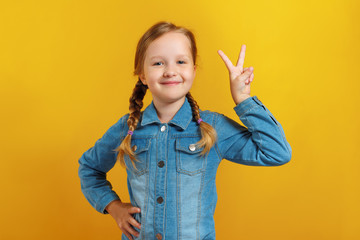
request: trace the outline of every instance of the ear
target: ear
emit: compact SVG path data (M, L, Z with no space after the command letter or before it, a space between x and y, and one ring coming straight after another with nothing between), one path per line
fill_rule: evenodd
M146 80L144 74L139 74L139 77L143 84L146 85L147 85Z

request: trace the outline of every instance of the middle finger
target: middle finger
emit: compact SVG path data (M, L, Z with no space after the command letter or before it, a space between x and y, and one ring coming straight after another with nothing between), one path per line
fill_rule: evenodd
M130 224L140 229L141 228L141 224L133 218L130 218L129 221Z
M238 60L236 66L239 67L240 65L242 71L245 57L246 45L242 45Z
M140 232L138 232L129 224L128 224L125 229L127 230L125 231L127 231L134 236L138 237L139 233Z

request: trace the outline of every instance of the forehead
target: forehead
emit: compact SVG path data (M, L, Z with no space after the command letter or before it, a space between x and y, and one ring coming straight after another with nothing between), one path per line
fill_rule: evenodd
M189 40L184 34L176 32L169 32L171 33L166 33L152 42L149 46L146 52L147 58L153 58L157 56L159 57L164 56L164 57L169 56L186 56L191 57L191 44Z

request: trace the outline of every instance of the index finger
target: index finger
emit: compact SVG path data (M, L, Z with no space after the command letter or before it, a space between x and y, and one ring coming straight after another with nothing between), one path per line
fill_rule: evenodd
M233 65L230 59L220 50L217 51L218 53L225 63L225 64L227 67L230 72L232 70L230 69L234 66Z
M246 45L242 45L238 60L237 59L237 63L236 66L240 66L242 70L243 68L243 66L245 58Z
M131 214L138 213L142 210L140 208L136 207L132 207L128 209L128 212Z

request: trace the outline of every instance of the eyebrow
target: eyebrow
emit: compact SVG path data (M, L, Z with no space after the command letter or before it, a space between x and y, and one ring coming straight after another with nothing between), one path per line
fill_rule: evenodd
M177 57L185 57L189 58L189 56L187 55L181 54L176 56ZM150 58L150 60L156 58L162 58L162 56L154 56Z

